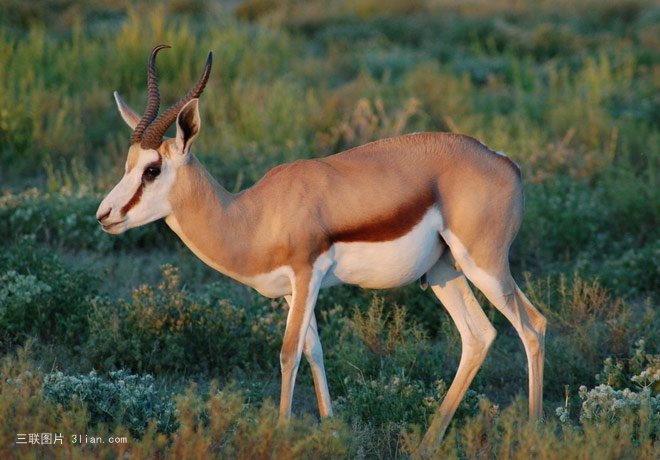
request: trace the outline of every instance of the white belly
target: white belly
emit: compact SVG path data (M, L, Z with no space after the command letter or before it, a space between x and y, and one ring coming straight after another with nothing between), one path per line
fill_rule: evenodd
M434 206L424 216L421 221L406 234L396 239L384 242L365 242L335 243L326 254L332 259L333 264L323 280L322 286L329 286L342 283L352 284L367 288L388 288L401 286L409 283L425 274L438 260L446 246L438 234L442 229L442 216Z
M406 234L396 239L383 242L365 242L335 243L315 261L315 269L325 273L320 286L325 287L344 283L377 289L397 287L407 284L421 277L435 264L446 248L446 244L439 235L443 228L443 221L439 210L432 206L419 223ZM237 280L254 288L266 297L278 297L291 294L295 283L295 274L290 266L282 266L269 272L250 277L240 276L218 265L201 251L181 232L180 227L174 218L168 218L167 222L193 252L206 263L217 270Z

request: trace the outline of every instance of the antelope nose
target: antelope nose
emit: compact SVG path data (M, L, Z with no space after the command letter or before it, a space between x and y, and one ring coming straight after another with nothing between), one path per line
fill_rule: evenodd
M102 223L104 219L108 217L110 214L112 210L110 207L104 214L103 212L99 210L97 213L96 217L100 224L101 223Z

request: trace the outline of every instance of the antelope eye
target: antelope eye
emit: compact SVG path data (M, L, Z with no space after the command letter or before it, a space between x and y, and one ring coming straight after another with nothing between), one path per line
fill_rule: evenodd
M151 166L146 168L143 174L143 179L148 182L152 181L159 175L161 171L159 167L153 166Z

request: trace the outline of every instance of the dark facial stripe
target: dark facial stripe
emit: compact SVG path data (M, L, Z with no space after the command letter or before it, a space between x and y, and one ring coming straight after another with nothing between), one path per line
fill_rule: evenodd
M122 216L126 215L129 210L139 203L143 191L144 185L142 182L134 194L126 205L122 207L120 211Z
M429 192L421 196L416 199L394 209L388 214L376 219L363 222L357 225L336 230L330 234L330 242L376 242L389 241L401 237L410 231L416 224L420 222L424 215L435 202L434 195L429 187Z
M139 187L134 194L127 204L123 207L122 207L120 211L123 217L131 209L139 203L145 185L143 180ZM155 161L149 164L145 167L145 170L150 167L156 167L160 168L162 165L162 155L159 154L158 159Z

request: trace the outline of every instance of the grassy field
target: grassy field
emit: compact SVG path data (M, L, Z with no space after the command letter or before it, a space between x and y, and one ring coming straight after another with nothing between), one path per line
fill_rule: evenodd
M499 334L445 438L439 458L653 458L660 449L660 57L660 8L650 1L414 0L238 1L212 6L202 0L171 0L162 4L121 0L5 0L0 7L0 379L0 458L207 458L409 458L451 382L460 357L460 340L452 321L434 297L417 286L377 292L342 286L322 291L317 309L336 418L318 421L310 368L302 363L294 400L294 421L278 426L279 352L285 320L283 301L266 299L207 268L190 253L161 221L117 237L102 233L93 216L100 201L121 176L130 134L114 107L113 89L139 111L146 100L145 58L156 43L173 45L158 57L163 101L173 103L195 81L208 51L214 51L214 70L201 101L203 129L193 148L204 165L230 191L249 187L274 165L295 159L325 156L376 139L417 131L451 131L470 134L519 163L525 180L526 214L512 253L512 269L527 295L548 318L544 422L527 423L527 372L522 345L510 324L478 293L479 299ZM46 443L62 436L62 444L34 445L35 438Z

